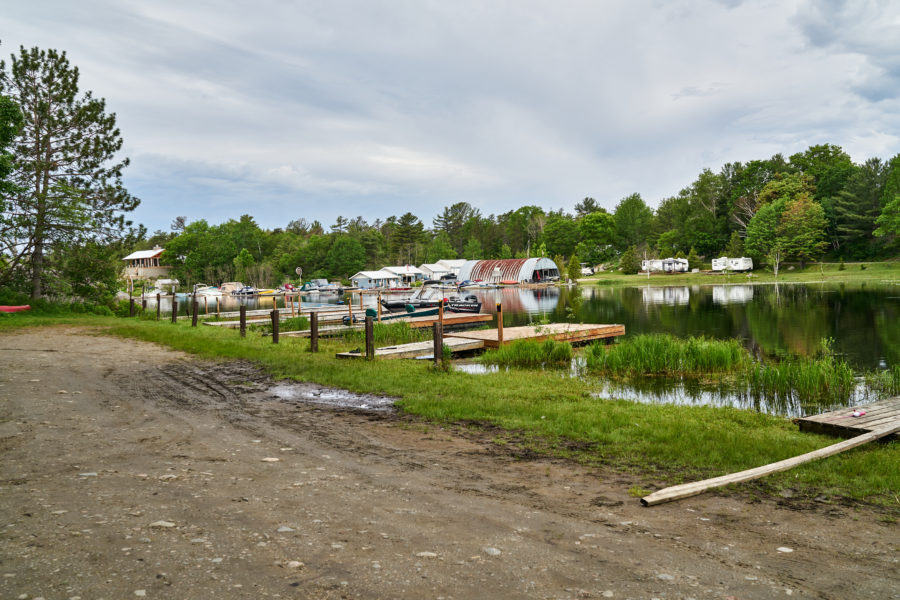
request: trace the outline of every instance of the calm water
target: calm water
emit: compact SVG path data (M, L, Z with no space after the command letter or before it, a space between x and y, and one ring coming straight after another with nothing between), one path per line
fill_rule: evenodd
M791 354L802 356L814 355L825 338L834 339L833 349L858 370L880 369L900 363L900 285L874 285L870 283L854 285L834 284L714 285L632 287L581 286L577 288L525 289L500 289L475 292L485 304L484 310L496 313L496 302L503 302L504 325L521 325L545 318L551 322L620 323L626 326L626 335L646 333L667 333L682 337L703 335L719 339L738 338L754 353L772 356Z

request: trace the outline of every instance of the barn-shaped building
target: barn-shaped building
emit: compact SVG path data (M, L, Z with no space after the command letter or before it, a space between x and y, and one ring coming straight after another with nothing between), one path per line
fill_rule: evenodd
M548 258L540 257L541 258L489 260L473 260L465 262L460 269L458 277L459 281L469 280L496 283L502 282L533 283L539 283L559 280L560 274L555 262Z

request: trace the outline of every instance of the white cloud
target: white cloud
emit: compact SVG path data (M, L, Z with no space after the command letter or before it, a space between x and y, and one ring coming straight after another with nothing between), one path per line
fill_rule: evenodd
M109 109L117 113L132 165L126 175L128 185L145 201L136 216L152 228L166 227L176 213L219 220L250 212L264 225L275 228L300 215L330 224L338 214L378 218L411 210L427 223L444 206L465 199L488 215L527 204L569 208L589 194L610 208L627 193L640 192L651 204L689 184L702 168L803 150L810 143L840 144L859 162L874 153L886 158L900 151L898 108L900 61L899 11L889 2L838 4L800 1L602 2L571 0L552 4L527 0L394 3L372 0L304 2L117 2L94 0L81 3L53 2L13 3L0 14L5 54L20 45L63 48L81 69L83 87L107 98Z

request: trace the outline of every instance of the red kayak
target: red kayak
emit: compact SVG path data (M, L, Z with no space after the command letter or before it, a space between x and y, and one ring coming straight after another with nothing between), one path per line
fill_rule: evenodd
M0 306L0 312L4 312L8 313L25 311L31 309L30 305L22 305L18 306Z

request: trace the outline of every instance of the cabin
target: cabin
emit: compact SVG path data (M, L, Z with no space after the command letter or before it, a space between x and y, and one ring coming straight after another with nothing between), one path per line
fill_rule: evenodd
M383 270L377 271L361 271L350 277L350 279L354 286L360 289L387 289L393 287L399 287L401 281L399 277L393 273Z
M126 262L125 273L125 277L132 280L136 279L153 280L168 276L171 270L171 266L162 265L160 261L160 257L164 249L156 245L153 249L137 251L130 254L122 259Z
M670 257L663 259L653 259L643 260L641 264L641 270L645 272L684 273L689 272L689 264L687 259Z
M558 268L555 262L548 258L541 257L525 259L477 260L466 261L459 270L458 279L462 281L468 280L495 283L514 281L520 283L541 283L558 281L560 276Z
M425 273L419 269L410 265L405 265L403 266L390 266L384 267L380 270L391 273L399 277L400 281L405 284L411 284L417 281L428 279Z
M437 263L429 264L426 263L419 266L419 270L423 272L427 279L436 280L442 279L446 276L452 276L453 274L450 269Z
M753 267L753 262L751 258L747 257L734 258L724 257L725 256L712 260L712 271L736 271L740 272L745 271L752 271Z

